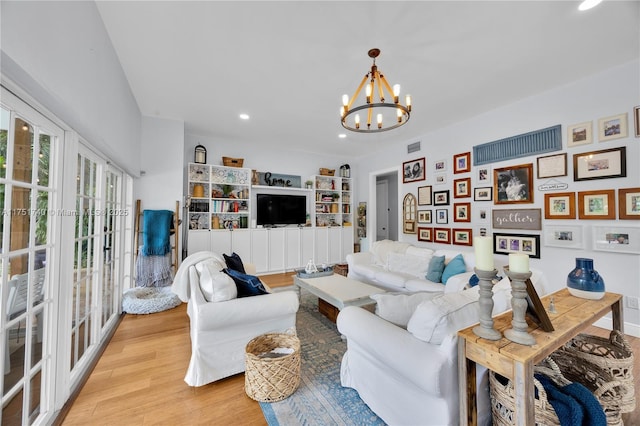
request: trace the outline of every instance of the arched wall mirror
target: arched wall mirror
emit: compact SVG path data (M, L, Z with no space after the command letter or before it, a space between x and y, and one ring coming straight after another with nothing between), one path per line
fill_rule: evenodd
M405 195L403 202L403 232L407 234L416 234L416 219L417 205L416 198L413 194L409 193Z

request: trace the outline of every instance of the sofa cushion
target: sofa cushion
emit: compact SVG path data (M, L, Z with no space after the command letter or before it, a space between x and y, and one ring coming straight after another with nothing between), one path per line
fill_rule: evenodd
M209 302L221 302L237 298L237 289L233 279L222 271L223 267L219 262L214 259L210 259L195 264L196 271L198 272L200 289L205 299Z
M447 280L444 291L446 293L451 293L458 292L464 290L468 286L470 278L474 275L474 272L464 272L459 274L458 274L451 277Z
M241 273L246 274L246 272L242 261L240 257L237 253L233 252L230 256L223 254L226 264L226 266L230 269L237 271Z
M369 296L377 302L375 310L376 315L402 328L406 328L409 320L418 305L424 301L435 297L438 293L417 292L419 293L382 293Z
M244 274L226 267L223 271L233 279L237 288L238 298L247 297L265 294L269 294L258 277L256 276Z
M445 263L445 256L438 256L434 255L431 260L425 277L428 280L434 282L441 282L442 272L444 271Z
M409 255L415 256L426 257L430 258L434 255L434 250L427 248L412 246L408 246L405 252L405 253Z
M401 253L393 253L388 253L387 269L391 272L403 272L418 277L424 277L428 269L432 255L419 256Z
M414 278L406 281L404 285L406 291L413 292L424 292L439 293L443 293L446 288L444 284L440 283L436 283L428 280L424 278Z
M434 344L441 344L445 337L454 334L459 330L478 322L479 318L478 309L478 291L462 291L455 293L442 294L421 303L416 309L408 322L407 329L415 338Z
M466 272L466 266L462 254L458 254L446 264L442 274L441 282L446 284L447 280L454 275Z
M375 282L388 287L396 288L399 290L404 290L405 284L408 280L415 278L414 276L406 273L399 272L383 271L378 272L375 276Z
M395 252L400 253L404 253L411 244L396 241L388 240L381 240L373 243L370 250L374 257L374 264L387 268L388 253Z
M376 275L380 273L385 271L381 266L370 264L359 264L350 265L350 272L353 271L353 272L362 276L370 280L375 280Z

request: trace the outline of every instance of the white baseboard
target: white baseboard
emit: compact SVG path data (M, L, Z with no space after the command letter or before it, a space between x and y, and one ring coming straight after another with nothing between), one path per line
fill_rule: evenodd
M624 322L624 333L627 335L640 338L640 326L632 323ZM595 322L593 325L605 329L610 330L614 327L611 319L605 317Z

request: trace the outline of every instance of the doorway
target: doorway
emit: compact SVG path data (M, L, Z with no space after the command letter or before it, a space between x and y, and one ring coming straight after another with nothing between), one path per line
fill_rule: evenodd
M398 240L399 227L398 198L399 190L398 186L400 169L398 167L389 169L377 171L370 174L369 190L370 210L375 211L375 215L370 219L368 232L369 232L371 242L387 239L392 240Z

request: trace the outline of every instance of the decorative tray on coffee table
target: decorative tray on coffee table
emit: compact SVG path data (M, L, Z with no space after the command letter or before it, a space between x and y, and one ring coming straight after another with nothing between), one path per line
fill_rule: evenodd
M329 266L325 268L318 268L318 272L309 273L305 272L305 269L298 269L297 268L296 273L299 278L314 278L333 275L332 274L334 273L333 268L334 267Z

